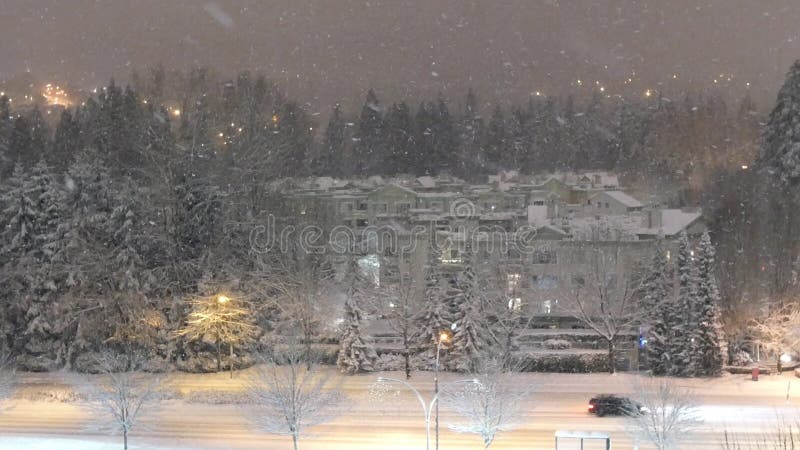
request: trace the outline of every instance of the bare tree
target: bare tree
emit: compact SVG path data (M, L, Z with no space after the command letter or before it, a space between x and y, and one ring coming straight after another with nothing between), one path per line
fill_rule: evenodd
M659 450L674 450L680 447L681 443L686 441L701 422L699 418L697 407L690 392L675 385L672 380L650 378L634 382L634 394L632 398L642 406L643 410L631 411L626 417L628 431L636 440L650 443Z
M782 354L787 353L792 354L800 349L800 308L795 304L790 304L772 312L765 317L752 321L752 329L761 347L767 354L775 357L780 365L780 358Z
M177 335L186 337L191 340L200 340L209 337L215 340L217 355L217 371L221 371L221 349L222 343L228 343L230 354L230 365L231 377L233 377L234 361L234 346L243 344L252 340L256 333L256 328L249 322L250 312L241 298L235 298L221 294L217 295L193 298L189 301L191 309L185 326L178 331Z
M587 261L583 265L585 273L565 272L561 273L559 291L562 301L561 308L606 341L608 348L608 359L609 373L616 372L616 344L619 336L631 332L643 316L643 312L639 306L638 299L641 289L641 279L639 271L630 262L625 260L621 247L617 244L600 244L576 249L569 255L565 255L571 261Z
M459 384L460 389L447 389L442 392L442 404L456 412L464 421L447 424L450 429L457 432L477 434L482 438L485 450L491 446L499 432L511 430L522 421L521 415L524 411L524 405L534 391L534 386L514 378L514 372L503 372L504 361L498 358L494 359L482 357L478 364L479 370L476 376L476 383Z
M800 449L800 421L796 418L793 420L789 420L779 417L778 420L763 427L765 431L760 434L753 437L746 438L736 434L726 429L723 434L721 449L726 450L796 450Z
M324 327L324 322L336 316L333 305L333 272L324 255L310 254L300 249L268 259L259 261L263 280L259 289L259 294L263 301L260 307L273 309L277 312L282 334L286 336L297 336L302 343L306 354L304 358L308 365L309 370L312 359L312 343Z
M416 319L423 305L422 299L424 287L420 282L420 277L415 277L404 258L400 258L398 274L398 283L387 284L382 286L378 291L378 295L374 297L379 303L373 306L387 321L390 328L399 335L402 341L402 352L404 359L404 368L406 379L411 379L411 365L410 358L416 347L414 339L417 325Z
M489 287L484 294L485 301L483 308L490 324L487 331L491 334L491 345L499 352L504 370L509 371L514 369L515 364L513 354L519 347L519 338L524 331L530 327L534 319L534 315L526 312L527 305L523 303L523 297L520 287L520 273L503 269L497 269L494 276L487 277L482 284Z
M252 423L260 430L270 433L292 437L294 449L298 449L299 439L307 434L309 428L326 422L335 417L338 407L344 400L344 395L333 383L333 372L318 372L314 366L306 361L307 355L305 351L290 345L287 351L272 357L268 363L257 367L247 381L247 389L255 411L249 416Z
M161 398L160 388L161 379L153 374L133 371L140 365L136 362L127 361L125 357L115 357L111 352L102 352L97 359L101 374L91 379L80 379L77 389L86 395L87 405L95 419L90 429L118 434L123 435L123 449L128 450L128 435L137 424L142 415L154 413Z

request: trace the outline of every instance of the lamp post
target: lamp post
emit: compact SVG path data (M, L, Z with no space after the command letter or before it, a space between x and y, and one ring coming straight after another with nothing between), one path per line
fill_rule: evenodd
M234 364L233 343L229 341L229 352L230 378L233 379ZM217 303L223 307L232 300L230 298L221 294L217 296Z
M378 383L398 383L406 387L414 393L422 407L425 421L426 431L426 450L430 450L430 425L432 413L435 407L438 413L438 400L439 394L437 389L437 391L429 403L426 402L420 391L407 382L399 379L387 377L379 377L377 380ZM445 386L450 385L463 384L468 383L480 385L480 382L476 379L464 379L446 383ZM437 426L438 424L438 416L437 418Z
M450 340L450 331L445 330L440 333L437 343L434 370L434 399L438 398L439 392L439 385L438 374L439 368L440 352L442 345ZM439 404L437 400L435 403L435 450L438 450L439 436ZM455 328L455 323L453 325Z

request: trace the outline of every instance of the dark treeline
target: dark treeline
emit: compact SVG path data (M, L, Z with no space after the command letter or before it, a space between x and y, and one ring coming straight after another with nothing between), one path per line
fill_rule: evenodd
M746 98L733 108L714 95L690 95L676 100L655 95L634 102L597 95L582 104L570 98L533 97L508 109L479 103L478 95L469 91L462 101L440 98L412 106L404 102L384 103L370 90L360 112L346 112L335 106L321 129L305 106L289 99L265 78L243 73L231 82L220 82L201 69L180 74L179 82L169 82L163 70L155 69L146 77L135 77L131 87L122 87L112 82L78 107L68 109L49 127L40 107L16 112L5 98L0 99L0 302L0 341L18 354L21 367L36 369L81 366L79 359L105 345L144 349L154 360L171 361L194 350L173 335L184 319L187 295L209 294L220 284L243 286L257 282L263 267L250 248L248 232L281 204L266 182L283 177L313 175L351 176L449 173L473 180L505 168L525 172L592 169L616 170L646 184L687 183L693 192L708 190L704 180L728 180L718 175L751 163L756 151L759 128L757 108ZM733 213L720 207L719 216Z
M64 170L78 151L90 147L114 160L115 168L134 171L145 150L149 153L172 145L199 164L213 161L213 165L251 172L248 176L265 179L287 176L325 175L343 177L404 174L426 175L444 172L472 180L503 170L517 170L524 173L566 170L613 170L645 180L687 181L694 190L702 188L702 180L715 170L751 164L756 152L760 116L747 95L737 104L728 106L722 97L708 93L689 94L675 100L653 93L645 98L629 99L597 93L590 98L581 99L535 96L506 108L481 101L471 90L461 99L439 98L411 105L404 101L387 102L370 89L360 111L347 112L334 104L325 123L316 123L319 114L288 98L263 77L242 73L235 80L223 82L203 68L175 74L158 67L147 76L134 74L132 87L122 88L111 84L81 106L64 112L54 131L48 130L38 108L13 121L7 117L3 132L5 173L10 173L15 161L30 167L42 156L56 170Z

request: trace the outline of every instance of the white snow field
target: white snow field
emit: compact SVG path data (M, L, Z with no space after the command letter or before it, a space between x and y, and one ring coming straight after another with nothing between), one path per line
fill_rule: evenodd
M292 445L289 437L264 434L254 430L247 422L248 407L240 402L246 371L237 373L232 381L227 374L173 374L167 379L174 399L163 402L157 414L143 416L142 427L133 430L129 442L131 449L197 450L290 449ZM527 404L518 429L498 434L492 449L553 449L555 430L576 430L609 432L614 449L633 448L620 418L588 416L586 409L588 398L597 393L629 393L635 374L516 374L520 383L532 383L538 386L534 396ZM370 394L370 386L380 374L401 378L401 373L375 373L341 377L341 385L350 400L335 419L314 429L313 436L300 441L300 448L311 450L334 449L373 450L424 449L425 433L421 407L413 394L399 386L380 398ZM106 450L122 448L121 438L88 431L92 419L80 404L62 393L68 389L59 373L47 374L23 374L17 395L0 414L0 449ZM696 396L704 423L700 431L691 436L686 449L718 449L722 432L727 429L742 435L760 433L778 417L794 417L800 404L800 381L785 373L783 377L762 375L761 381L751 382L748 376L730 375L715 379L678 379L676 383L691 389ZM477 449L483 447L478 436L451 433L446 426L453 416L444 408L441 414L440 449L445 450ZM428 396L432 387L432 375L425 372L414 372L411 383ZM460 375L447 373L442 376L442 383L459 379ZM68 400L42 400L49 393ZM580 448L563 445L560 450Z

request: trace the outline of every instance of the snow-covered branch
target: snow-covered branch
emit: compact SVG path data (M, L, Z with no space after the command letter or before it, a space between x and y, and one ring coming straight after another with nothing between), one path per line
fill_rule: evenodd
M649 443L659 450L675 450L681 448L681 443L686 441L701 423L696 405L690 392L676 385L673 380L663 379L646 379L635 382L633 400L639 403L643 408L643 412L633 411L626 417L628 431L637 441Z
M320 372L306 360L307 356L304 350L291 346L287 351L270 359L266 364L258 366L247 381L247 388L254 409L248 417L255 427L264 432L292 437L294 449L298 449L298 442L301 437L307 435L309 428L326 422L336 416L338 407L344 400L344 395L333 382L332 372Z

